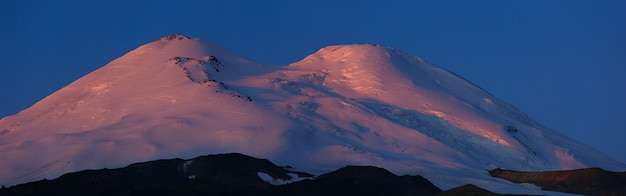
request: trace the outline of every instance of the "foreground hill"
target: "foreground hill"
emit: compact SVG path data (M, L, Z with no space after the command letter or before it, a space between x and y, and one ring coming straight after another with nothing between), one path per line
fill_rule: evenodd
M132 164L123 168L113 169L88 170L66 174L56 179L33 182L0 189L0 195L440 195L500 195L470 184L443 191L421 176L397 176L382 168L367 166L347 166L331 172L317 176L302 172L294 171L290 166L280 167L265 159L259 159L236 153L200 156L189 160L177 159L159 160ZM506 179L519 183L532 183L541 187L545 190L590 195L626 195L626 173L609 172L596 168L587 169L545 172L521 172L498 169L489 172L492 176ZM545 192L551 195L559 194L555 192Z
M442 191L421 176L397 176L381 168L363 166L363 167L352 166L343 168L336 171L313 178L311 174L293 171L275 165L267 160L254 158L240 154L233 153L197 157L189 160L175 159L153 161L133 164L123 168L114 169L89 170L66 174L54 180L44 180L15 186L0 190L0 195L344 195L348 194L369 195L431 195Z

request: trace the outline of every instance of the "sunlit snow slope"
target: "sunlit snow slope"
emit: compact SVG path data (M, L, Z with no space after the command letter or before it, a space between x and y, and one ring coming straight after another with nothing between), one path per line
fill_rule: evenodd
M252 61L206 41L172 34L136 49L50 95L24 111L0 120L0 185L9 185L58 176L67 172L89 169L120 167L135 162L174 157L186 158L213 153L238 152L271 160L279 164L292 166L296 169L320 174L348 165L371 165L383 167L398 174L420 174L443 189L470 183L495 191L523 190L535 194L537 190L490 177L485 170L498 167L515 170L554 170L593 167L599 167L610 170L626 170L626 166L587 146L542 126L512 106L494 97L479 87L452 73L401 51L376 45L347 45L326 47L300 61L284 67L266 65Z

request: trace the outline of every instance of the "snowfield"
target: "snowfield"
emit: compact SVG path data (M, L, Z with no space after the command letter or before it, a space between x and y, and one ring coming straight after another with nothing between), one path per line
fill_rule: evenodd
M262 172L257 172L257 174L261 180L262 180L275 186L287 184L291 183L308 179L313 179L309 177L300 177L299 175L292 173L288 173L288 175L292 178L288 180L278 179L276 179L269 175L269 174Z
M376 45L346 45L325 47L298 62L285 66L265 65L246 58L204 40L177 35L171 35L133 50L95 71L88 74L17 114L0 119L0 185L8 186L46 178L54 178L64 173L82 170L120 167L136 162L167 158L189 158L206 154L236 152L268 159L277 164L293 166L297 170L319 175L348 165L370 165L385 168L399 175L422 175L444 190L470 183L494 192L505 193L547 194L534 186L513 183L490 177L486 170L497 168L528 171L540 171L596 167L616 171L626 171L626 166L594 149L538 124L522 112L459 76L420 58L395 49ZM260 172L260 178L276 184L289 183L275 180Z

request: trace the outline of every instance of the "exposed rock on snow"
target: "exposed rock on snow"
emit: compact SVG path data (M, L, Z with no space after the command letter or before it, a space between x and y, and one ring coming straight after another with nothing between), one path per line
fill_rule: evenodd
M160 38L158 41L162 41L179 40L186 40L190 38L184 35L174 34L170 34L172 35L168 35Z

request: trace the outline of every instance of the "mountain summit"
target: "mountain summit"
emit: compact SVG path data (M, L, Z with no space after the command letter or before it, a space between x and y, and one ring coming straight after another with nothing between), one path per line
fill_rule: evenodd
M203 154L236 152L269 159L277 163L315 174L325 173L349 165L371 165L385 168L397 174L421 174L443 190L469 183L493 190L529 189L523 186L491 178L486 170L501 168L516 170L553 170L598 167L610 170L626 170L626 166L587 146L538 124L522 112L454 73L428 63L419 57L378 45L345 45L325 47L298 62L285 66L275 66L258 63L206 41L179 35L170 35L140 47L77 80L17 114L0 119L0 185L10 185L58 176L64 173L88 169L121 167L131 163L166 158L189 158Z

